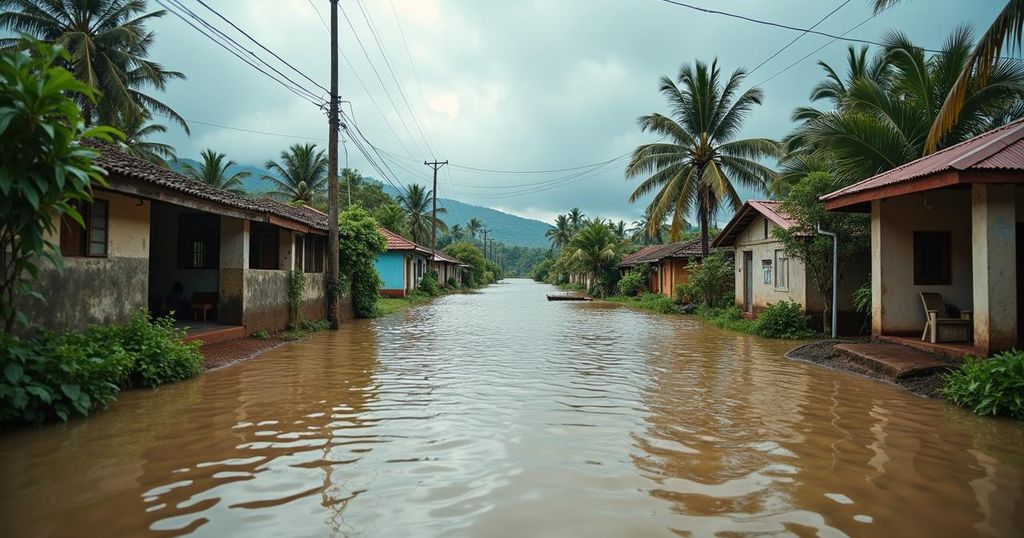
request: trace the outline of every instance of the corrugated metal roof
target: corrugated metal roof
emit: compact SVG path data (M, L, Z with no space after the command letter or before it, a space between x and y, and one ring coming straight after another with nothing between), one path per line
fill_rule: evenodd
M742 231L746 229L757 215L761 215L777 225L781 228L787 230L798 224L787 212L781 210L781 202L770 200L749 200L742 206L712 243L713 247L725 247L734 245L736 239Z
M822 200L832 200L872 190L947 171L960 171L974 169L1024 171L1024 119L1021 119L898 167L821 197Z
M669 257L702 257L702 252L700 238L690 240L675 242L662 245L653 245L645 247L623 259L618 265L618 267L629 267L645 263L653 263Z

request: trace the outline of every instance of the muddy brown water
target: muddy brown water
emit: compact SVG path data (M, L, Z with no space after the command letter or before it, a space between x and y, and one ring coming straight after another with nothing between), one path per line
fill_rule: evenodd
M358 322L191 381L155 390L125 393L110 410L85 420L0 435L0 536L344 536L619 536L784 534L802 536L1024 536L1024 423L976 417L945 403L915 397L887 384L783 358L791 344L722 331L687 318L652 315L602 303L548 303L544 297L552 288L523 280L511 280L474 294L450 296L382 320Z

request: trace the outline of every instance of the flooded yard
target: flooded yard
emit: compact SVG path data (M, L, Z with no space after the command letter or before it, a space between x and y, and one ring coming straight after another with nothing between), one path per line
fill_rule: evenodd
M788 534L802 536L1024 536L1024 423L978 417L943 402L919 398L880 382L783 358L792 344L714 329L688 317L651 315L604 303L548 303L543 296L554 288L524 280L511 280L473 294L455 295L380 320L360 321L185 383L124 394L107 412L61 425L10 432L0 436L3 492L0 501L0 536L122 536L194 534L204 536L616 536Z

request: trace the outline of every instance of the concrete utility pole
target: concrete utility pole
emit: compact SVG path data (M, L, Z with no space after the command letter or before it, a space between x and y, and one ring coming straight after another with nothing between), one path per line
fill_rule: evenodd
M339 329L338 295L339 261L338 184L338 148L339 126L338 65L338 0L331 0L331 52L331 73L329 115L328 170L328 250L326 287L327 295L326 317L332 329Z
M437 204L437 173L440 168L448 163L448 160L441 162L437 161L429 162L424 162L425 165L430 166L433 170L433 185L432 196L433 200L432 219L432 233L431 248L432 256L436 254L436 226L437 220L436 216Z

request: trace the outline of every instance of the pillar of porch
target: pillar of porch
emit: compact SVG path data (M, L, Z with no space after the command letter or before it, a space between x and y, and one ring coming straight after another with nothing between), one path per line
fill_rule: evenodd
M218 310L219 322L223 324L243 325L246 274L249 264L249 221L242 219L227 217L221 217L220 238L221 243L219 277Z
M1008 349L1016 345L1017 335L1016 283L1016 218L1015 191L1013 185L973 184L972 189L972 249L974 324L975 345L986 353Z

